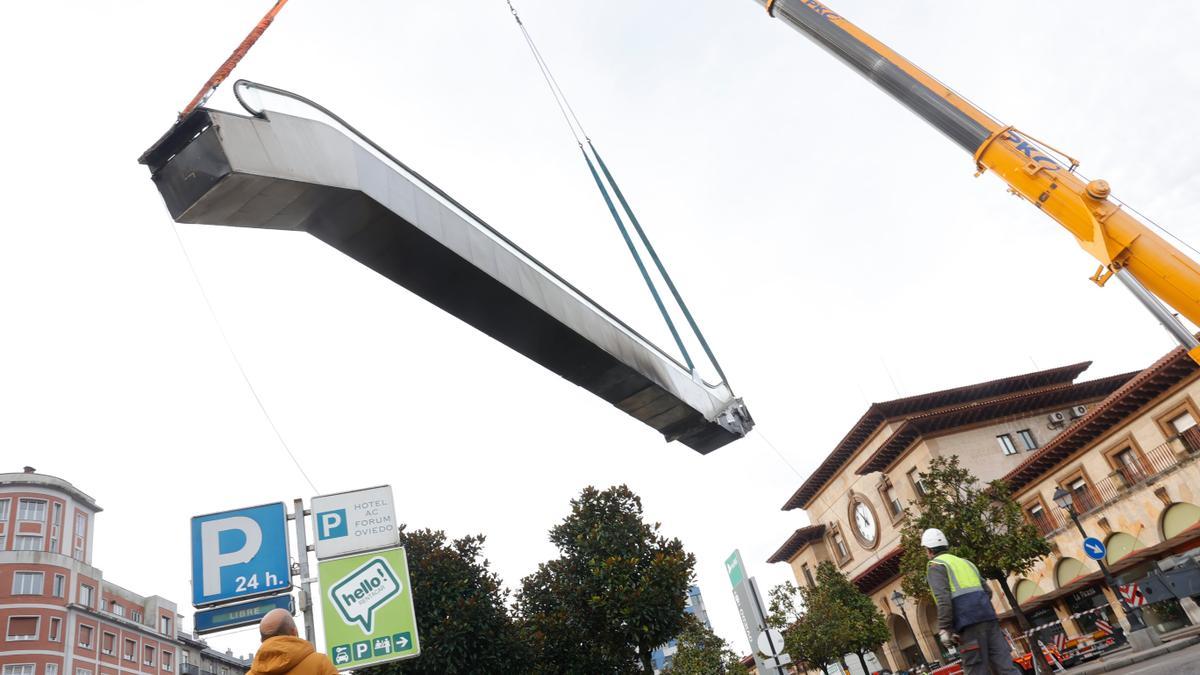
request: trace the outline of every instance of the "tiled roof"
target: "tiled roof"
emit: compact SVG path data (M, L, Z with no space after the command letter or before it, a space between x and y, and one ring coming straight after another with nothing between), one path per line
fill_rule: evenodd
M837 474L865 441L887 420L903 418L947 407L961 406L971 402L1071 382L1090 366L1091 361L1030 373L873 404L868 409L821 464L783 506L783 510L805 508L833 476Z
M899 575L900 565L903 554L903 546L898 546L852 580L863 594L870 594Z
M1059 435L1040 449L1005 477L1015 494L1054 469L1077 452L1104 435L1146 405L1196 371L1197 365L1182 348L1177 348L1139 373L1097 405Z
M886 470L915 442L921 437L969 425L1057 408L1077 402L1106 397L1136 376L1137 371L1081 383L1058 385L997 398L973 402L963 406L939 410L908 418L875 452L856 472L859 476Z
M788 539L767 561L768 563L789 562L799 551L812 542L818 540L825 535L826 526L822 524L817 524L798 529Z

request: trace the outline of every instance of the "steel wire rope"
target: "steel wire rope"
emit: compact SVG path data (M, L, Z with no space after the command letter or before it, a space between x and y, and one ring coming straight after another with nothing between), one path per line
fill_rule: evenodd
M235 83L233 90L235 98L246 111L256 117L264 117L264 111L256 109L247 102L240 92L241 88L252 88L293 100L310 107L326 116L415 180L466 216L474 223L527 260L630 335L680 369L689 372L687 368L674 357L626 323L488 223L421 174L410 167L334 112L309 98L283 89L239 78ZM713 384L701 379L701 384L710 389L715 389L725 383Z
M594 145L549 66L510 0L505 0L559 108L583 154L593 177L648 287L669 329L689 368L694 372L695 365L640 257L612 203L612 199L596 171L592 161L593 156L608 183L649 255L696 338L723 384L733 394L732 388L724 371L656 251L633 211ZM580 135L587 141L587 149L580 139Z
M259 408L280 444L311 489L316 493L320 493L281 433L262 400L236 352L202 282L190 255L174 221L171 224L173 233L204 302L232 359Z

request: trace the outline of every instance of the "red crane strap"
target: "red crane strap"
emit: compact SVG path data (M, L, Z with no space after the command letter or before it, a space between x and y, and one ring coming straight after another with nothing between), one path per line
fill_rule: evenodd
M288 0L277 0L275 4L260 21L228 58L208 80L180 114L180 118L185 116L208 99L221 83L225 80L240 61L268 28Z

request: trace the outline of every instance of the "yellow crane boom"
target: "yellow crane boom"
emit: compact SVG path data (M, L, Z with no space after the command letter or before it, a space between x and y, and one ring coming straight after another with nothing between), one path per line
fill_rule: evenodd
M792 26L872 81L972 155L979 175L990 169L1007 183L1012 191L1061 224L1101 265L1091 280L1102 286L1115 274L1200 363L1200 342L1161 304L1160 299L1194 324L1200 324L1200 266L1110 199L1110 187L1104 179L1086 182L1073 172L1078 163L1069 157L1070 166L1064 166L1057 158L1024 133L1000 123L851 22L817 0L756 0L772 16Z

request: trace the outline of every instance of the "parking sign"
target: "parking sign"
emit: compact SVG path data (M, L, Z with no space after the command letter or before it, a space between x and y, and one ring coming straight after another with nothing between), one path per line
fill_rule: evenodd
M288 551L286 506L281 502L193 517L191 524L193 605L197 607L208 606L278 592L292 587Z
M314 497L312 503L316 558L323 560L353 553L399 546L399 527L396 521L391 487L386 485L334 494Z
M421 652L405 550L399 547L319 562L319 573L322 595L325 643L334 664L340 671L355 670L365 666L418 656Z

